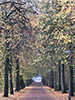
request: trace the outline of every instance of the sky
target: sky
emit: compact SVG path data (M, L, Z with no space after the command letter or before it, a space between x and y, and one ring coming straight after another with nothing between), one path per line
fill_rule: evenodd
M39 82L39 84L42 80L42 79L41 75L39 75L37 76L32 78L33 81L35 82Z

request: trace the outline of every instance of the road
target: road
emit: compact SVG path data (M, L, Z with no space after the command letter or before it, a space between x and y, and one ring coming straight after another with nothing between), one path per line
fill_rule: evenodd
M21 97L17 100L55 100L49 93L46 87L43 86L42 83L33 83L33 85L29 86L25 92L26 92L26 93L25 97Z
M32 83L32 85L28 86L27 86L23 89L18 92L14 90L14 95L10 95L10 94L9 92L9 97L2 97L3 93L1 94L0 95L0 100L69 100L68 97L68 93L61 94L63 93L60 91L54 91L54 89L49 88L51 87L46 86L41 83ZM75 96L71 98L71 100L75 100Z

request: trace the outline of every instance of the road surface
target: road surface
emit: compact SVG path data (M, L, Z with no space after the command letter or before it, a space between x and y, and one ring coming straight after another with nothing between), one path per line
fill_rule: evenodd
M33 83L33 85L29 86L25 92L26 92L26 93L25 97L19 97L18 100L54 100L56 99L52 97L48 91L48 90L44 85L43 87L42 83Z

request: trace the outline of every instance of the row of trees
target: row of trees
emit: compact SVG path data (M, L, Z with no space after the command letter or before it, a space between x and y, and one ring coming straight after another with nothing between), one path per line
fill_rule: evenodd
M37 16L37 19L41 21L37 24L39 24L40 28L38 36L38 39L35 44L37 45L36 48L38 48L39 55L39 60L44 68L46 69L46 73L44 73L43 83L44 82L51 87L54 87L56 91L57 90L61 90L62 88L62 93L65 93L67 88L69 89L69 97L74 95L73 84L75 84L75 79L73 82L73 77L75 77L75 75L73 75L73 72L75 69L73 69L75 65L75 60L74 62L75 56L75 48L74 25L74 2L72 1L63 2L60 0L59 1L55 0L54 1L52 0L52 3L47 2L46 4L45 2L41 10L42 12L39 18ZM35 65L37 64L35 61ZM69 82L67 82L68 80L69 78ZM40 43L40 47L39 45ZM57 72L57 76L56 74ZM65 85L66 83L66 87ZM38 63L38 60L37 61Z
M23 69L24 70L25 70L24 65L26 68L27 64L32 57L30 54L31 54L33 49L32 48L32 44L36 43L35 42L35 37L33 33L32 32L32 28L29 18L25 15L30 12L35 14L36 12L29 8L32 8L30 7L25 7L25 6L27 2L23 2L20 0L19 2L18 0L16 1L11 0L13 1L4 0L6 1L1 1L0 4L0 35L1 41L0 39L1 47L0 45L1 51L1 63L5 62L4 63L4 64L0 64L3 65L5 64L5 68L4 67L0 67L2 68L1 70L5 71L4 78L5 79L4 84L5 82L4 89L4 96L7 97L8 97L8 82L9 78L8 77L10 72L10 94L13 94L13 83L12 79L13 81L12 75L13 73L12 72L16 73L15 79L16 81L16 89L14 90L18 91L22 88L26 87L25 86L25 84L22 78L23 78L23 75L20 75L24 73ZM29 76L29 79L27 79L27 85L31 82ZM15 66L17 67L14 67Z
M55 88L55 90L61 90L61 85L62 87L62 93L66 92L65 87L65 85L66 81L68 85L67 79L68 81L68 76L67 71L68 73L70 67L72 69L71 72L70 76L74 75L73 74L73 67L75 65L74 58L75 51L74 50L75 48L74 43L75 45L74 36L74 5L73 1L71 2L66 2L64 3L60 0L55 0L49 1L49 0L45 2L42 0L43 1L39 2L39 6L35 4L36 8L40 8L39 15L36 10L35 12L32 8L34 4L32 1L32 6L27 6L27 2L21 1L10 1L6 0L8 1L1 1L0 6L0 26L1 24L0 31L0 44L1 44L0 48L1 54L0 53L1 58L1 62L4 62L4 64L1 64L2 67L1 68L1 76L3 76L5 71L5 85L4 96L8 96L8 72L10 72L10 80L11 86L10 84L11 90L11 94L13 93L12 76L13 78L14 84L16 84L16 89L18 92L20 89L19 81L20 82L21 80L21 88L25 87L24 86L24 83L22 79L27 80L28 84L32 81L30 80L33 76L35 74L41 74L43 78L43 83L45 80L45 84ZM69 83L72 87L71 83L70 82L73 82L73 77L72 77ZM70 54L66 54L65 51L68 50L70 51ZM68 56L70 61L70 65L68 65L68 61L67 62ZM73 95L73 91L69 92L71 97ZM33 15L32 16L28 13L33 13ZM4 70L4 65L5 63L5 68ZM72 89L74 87L70 88ZM68 67L69 66L70 66L69 68ZM65 73L64 72L65 69ZM65 79L64 77L65 75ZM15 82L16 79L16 83ZM58 85L58 89L57 87Z

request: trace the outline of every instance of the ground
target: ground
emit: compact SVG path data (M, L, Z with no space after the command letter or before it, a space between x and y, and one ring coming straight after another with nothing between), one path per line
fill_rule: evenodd
M33 84L27 87L26 87L18 92L14 91L14 95L10 95L9 93L9 97L5 98L7 97L2 97L3 93L0 93L0 100L69 100L68 97L68 93L63 94L59 91L58 93L58 91L54 91L54 89L52 89L49 87L45 86L41 83L33 83ZM70 100L75 100L75 96L70 98L72 99Z

